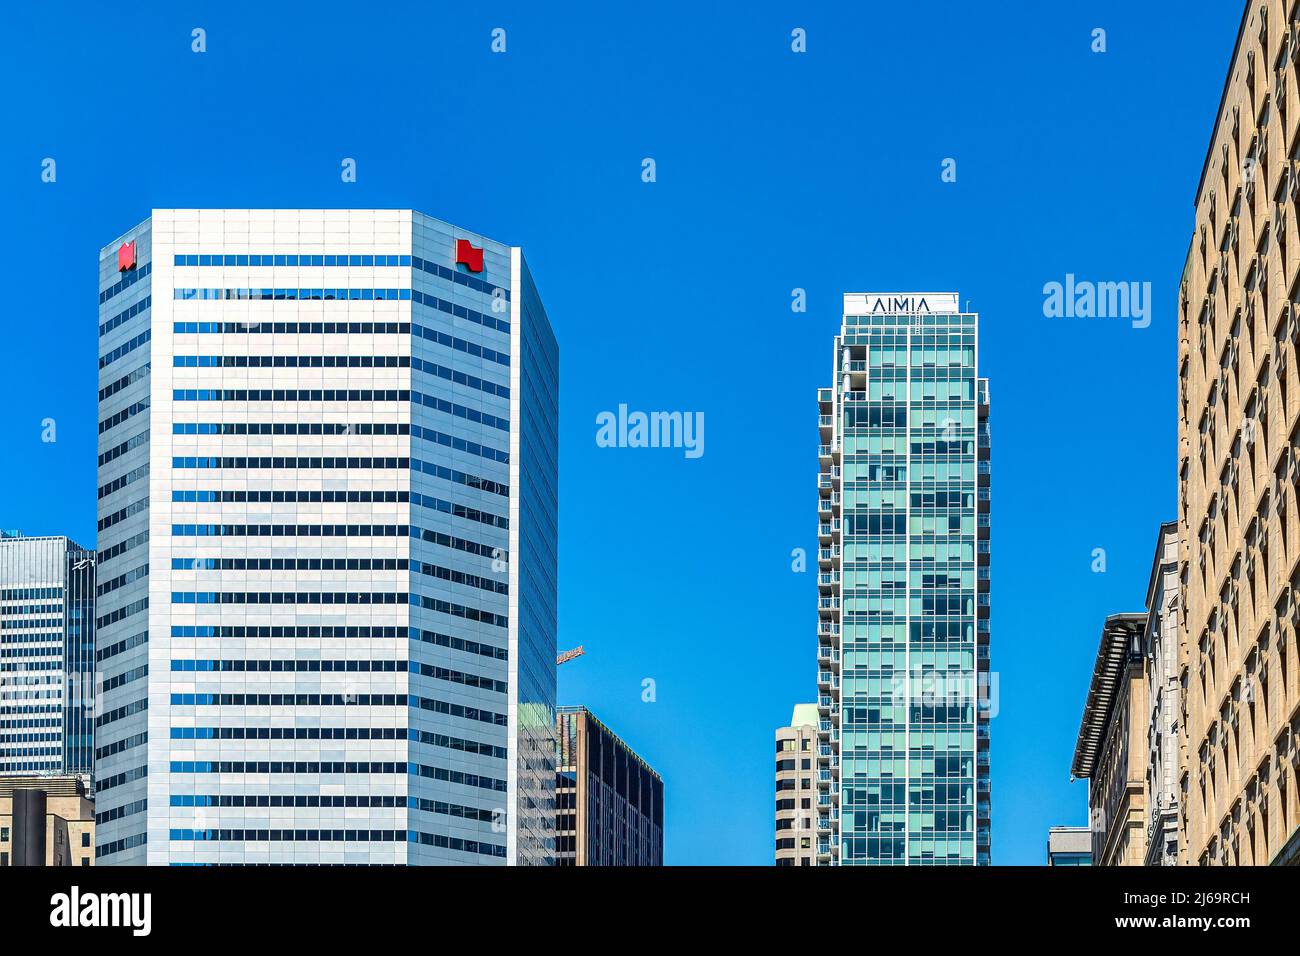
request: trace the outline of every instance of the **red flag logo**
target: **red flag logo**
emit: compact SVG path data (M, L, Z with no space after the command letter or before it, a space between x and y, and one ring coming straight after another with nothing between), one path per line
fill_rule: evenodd
M121 245L118 251L118 264L119 272L129 271L136 268L136 244L134 240Z
M464 264L471 272L482 272L484 250L479 247L474 247L467 239L458 239L456 249L456 264Z

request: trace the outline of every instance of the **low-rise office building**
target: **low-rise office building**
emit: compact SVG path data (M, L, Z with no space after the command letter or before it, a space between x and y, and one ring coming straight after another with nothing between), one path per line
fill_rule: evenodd
M1092 866L1092 835L1089 827L1079 826L1059 826L1048 829L1047 866L1052 867Z
M82 780L75 776L24 776L0 777L0 866L93 866L95 858L95 820L93 800L87 793Z
M1186 862L1186 843L1180 815L1179 768L1184 757L1180 744L1179 730L1183 697L1179 664L1180 642L1179 534L1177 521L1170 521L1161 526L1147 592L1147 619L1143 638L1144 666L1147 706L1147 749L1145 799L1148 814L1145 865L1176 865Z
M1088 781L1093 864L1101 866L1144 865L1146 845L1146 783L1148 711L1143 646L1147 617L1146 613L1125 613L1108 616L1104 624L1074 755L1072 777Z

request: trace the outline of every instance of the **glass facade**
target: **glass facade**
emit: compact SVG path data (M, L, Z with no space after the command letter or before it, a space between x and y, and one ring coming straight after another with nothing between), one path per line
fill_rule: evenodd
M547 864L553 856L558 351L520 251L409 210L156 210L151 219L101 251L100 567L117 584L99 608L104 693L96 768L99 858L104 864ZM133 241L132 268L119 270L119 246Z
M819 565L819 789L818 861L836 865L968 865L989 863L988 719L992 714L988 667L989 554L987 385L977 377L977 315L959 312L956 294L846 296L842 330L835 343L836 382L820 392Z
M511 799L519 824L511 833L512 860L526 865L549 865L554 862L555 844L556 677L558 536L559 374L558 347L532 277L518 250L513 250L512 269L516 279L512 327L514 362L512 418L517 424L512 433L512 482L520 491L512 501L512 552L518 559L511 562L512 622L510 637L510 685L516 689L510 712Z
M566 706L557 709L556 840L556 866L663 866L664 788L662 777L584 706Z

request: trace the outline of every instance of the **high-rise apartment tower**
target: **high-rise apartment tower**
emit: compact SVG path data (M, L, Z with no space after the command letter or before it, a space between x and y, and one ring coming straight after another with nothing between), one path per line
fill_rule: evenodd
M990 863L989 719L995 713L996 687L989 684L989 449L987 381L978 377L978 315L961 309L957 293L846 293L841 331L835 340L833 385L820 390L818 731L817 770L817 862L834 865L970 865Z

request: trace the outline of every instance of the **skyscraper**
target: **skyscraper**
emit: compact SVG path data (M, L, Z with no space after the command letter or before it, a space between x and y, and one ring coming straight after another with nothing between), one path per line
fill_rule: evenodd
M408 210L154 210L153 216L100 251L100 578L98 655L103 676L97 761L98 861L102 864L382 863L550 864L554 854L558 347L521 251Z
M831 798L819 803L817 861L834 865L988 864L990 858L989 720L996 710L996 685L989 682L989 449L987 380L977 378L978 315L960 310L958 293L872 293L844 295L843 323L834 345L834 385L820 390L818 736L829 745L829 759L818 766L818 792Z
M557 709L558 751L556 793L557 815L557 866L663 866L664 786L662 778L653 768L585 707L568 706Z
M93 765L95 555L62 536L25 537L16 532L0 532L0 776L19 774L89 775Z

